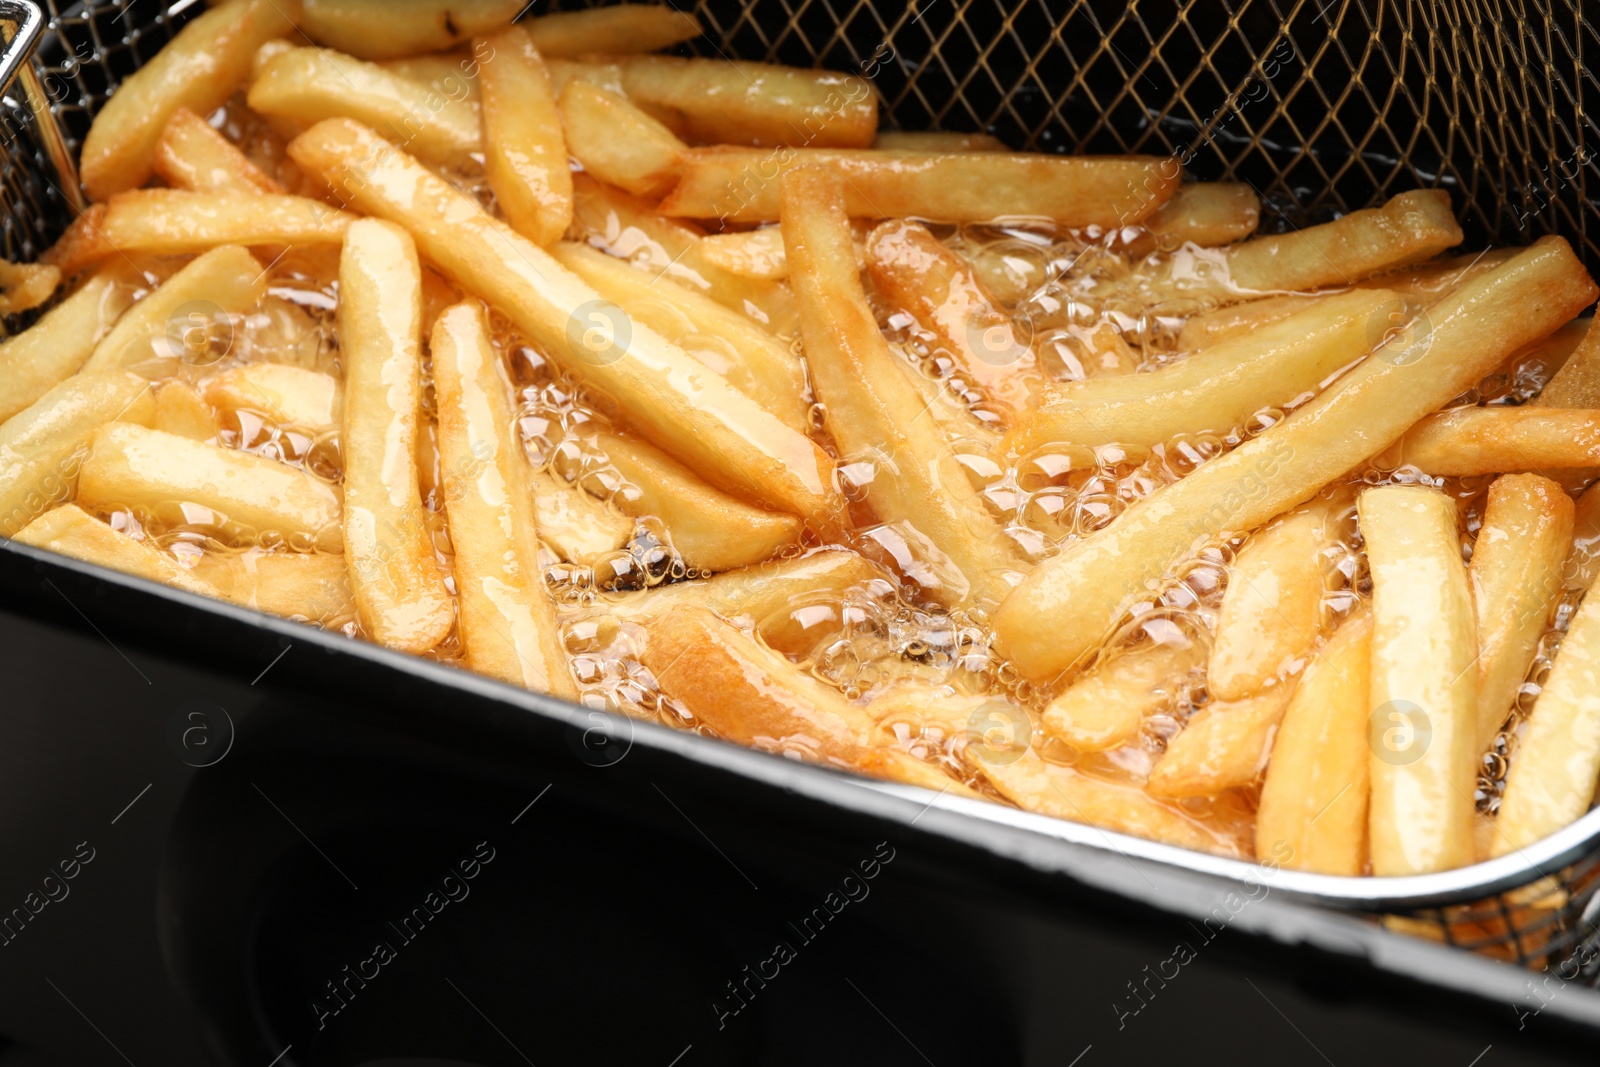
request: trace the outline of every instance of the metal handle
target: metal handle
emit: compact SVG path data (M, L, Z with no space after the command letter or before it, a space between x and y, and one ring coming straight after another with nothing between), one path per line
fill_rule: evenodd
M41 144L59 179L57 190L77 214L82 212L89 206L79 181L76 164L46 92L30 60L41 38L46 22L43 10L34 0L0 0L0 23L6 24L5 46L0 51L0 94L8 91L14 81L20 81Z

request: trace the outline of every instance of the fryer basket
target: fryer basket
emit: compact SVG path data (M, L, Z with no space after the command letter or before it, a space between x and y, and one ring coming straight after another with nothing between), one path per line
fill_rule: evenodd
M1199 179L1248 181L1264 198L1264 228L1285 229L1370 205L1405 189L1436 186L1450 191L1470 246L1526 243L1547 232L1566 236L1593 271L1600 266L1600 219L1586 189L1600 174L1587 149L1585 115L1600 107L1600 85L1585 66L1600 53L1600 34L1571 0L1556 0L1540 9L1501 0L1241 0L1234 2L1072 0L916 0L907 6L861 0L697 0L694 10L708 32L687 47L690 53L854 70L873 81L883 99L889 127L992 132L1013 147L1043 151L1176 154ZM11 27L0 63L0 198L5 259L31 261L53 242L83 203L72 161L92 118L116 84L159 50L202 3L158 0L0 0L0 21ZM1524 966L1547 968L1566 962L1563 975L1600 985L1600 814L1599 810L1522 854L1458 871L1406 879L1347 879L1277 871L1273 887L1301 901L1379 916L1392 927ZM1000 808L938 801L974 817L1206 873L1250 882L1261 869ZM576 0L557 0L548 10L595 6Z

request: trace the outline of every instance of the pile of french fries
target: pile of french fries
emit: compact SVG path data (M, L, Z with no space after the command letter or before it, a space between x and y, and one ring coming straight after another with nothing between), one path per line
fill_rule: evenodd
M1581 316L1598 291L1564 240L1451 256L1463 240L1445 192L1416 191L1321 225L1265 232L1249 186L1188 182L1173 159L1015 154L985 135L880 132L874 87L854 74L652 54L698 35L694 19L667 7L624 6L517 20L522 3L230 0L194 18L105 104L83 146L81 174L93 202L40 263L0 269L4 311L51 306L0 349L0 536L454 664L507 682L823 764L1233 857L1336 875L1415 875L1517 852L1588 811L1600 773L1600 602L1583 599L1599 562L1600 337Z

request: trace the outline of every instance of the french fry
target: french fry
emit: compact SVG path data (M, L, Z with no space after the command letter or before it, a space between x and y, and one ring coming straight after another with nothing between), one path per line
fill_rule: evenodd
M1194 670L1204 662L1204 650L1192 642L1166 642L1147 645L1118 656L1095 667L1053 699L1043 715L1042 726L1047 733L1084 752L1106 751L1135 741L1146 716L1175 703Z
M1592 487L1582 493L1576 502L1573 527L1573 544L1563 569L1566 590L1581 592L1586 591L1600 573L1600 490Z
M1370 784L1368 736L1371 616L1364 612L1344 622L1318 654L1296 686L1273 743L1260 798L1256 826L1256 854L1281 856L1284 867L1353 877L1363 872Z
M695 17L668 4L619 4L613 6L547 14L523 22L540 52L547 55L568 57L595 53L616 54L655 52L700 36L701 28Z
M153 164L154 174L171 188L203 193L286 193L283 185L260 169L241 151L208 123L187 108L181 107L172 113L157 143Z
M1530 403L1535 406L1563 409L1589 409L1600 408L1600 333L1591 321L1581 340L1564 363L1539 394Z
M687 140L710 144L764 146L808 145L817 148L864 148L873 142L877 130L878 98L870 83L856 75L751 62L657 56L617 57L627 96Z
M1232 564L1216 628L1207 677L1209 690L1220 701L1238 701L1269 687L1280 687L1304 663L1317 642L1322 623L1322 606L1326 585L1322 552L1330 544L1325 510L1315 507L1293 512L1250 537Z
M975 152L1003 152L1008 150L1004 142L989 134L934 131L888 131L880 130L871 146L875 150L920 153L945 154Z
M1380 876L1419 874L1469 865L1474 859L1473 824L1477 726L1475 657L1477 648L1471 591L1460 551L1455 502L1443 492L1424 486L1390 485L1363 491L1356 501L1373 584L1372 604L1369 839L1373 874Z
M563 87L558 101L567 148L589 174L638 196L658 200L676 183L675 169L688 148L669 129L620 94L574 78Z
M1564 587L1562 567L1573 541L1574 504L1558 484L1535 474L1501 476L1492 484L1470 566L1478 638L1475 752L1484 753L1508 715Z
M701 481L694 472L646 443L601 430L596 434L600 448L627 483L611 499L625 512L636 517L654 515L665 524L674 548L696 569L718 572L756 565L798 539L802 525L796 516L762 510L726 495Z
M618 64L599 61L594 56L582 61L551 56L546 58L546 65L551 81L553 90L558 97L568 83L575 80L580 80L626 97L626 90L623 82L622 69Z
M1600 410L1498 405L1460 408L1435 414L1420 421L1379 460L1385 466L1409 465L1436 476L1462 476L1548 469L1600 467Z
M84 372L132 370L153 378L173 374L180 362L204 367L222 357L232 342L231 316L252 310L266 293L263 268L243 247L224 245L196 258L120 317L83 365Z
M882 580L885 572L860 555L843 548L823 548L793 560L778 560L724 573L706 579L672 583L652 589L626 593L605 601L605 608L622 619L640 623L682 605L701 607L728 618L749 618L772 647L789 652L790 645L781 639L789 621L786 613L797 600L814 597L838 600L849 590L876 579Z
M539 248L481 210L477 204L355 122L330 119L292 143L289 153L302 167L344 187L363 210L410 225L431 260L465 287L507 314L516 325L594 387L612 397L633 429L693 468L715 486L774 508L799 514L820 530L833 531L839 523L843 504L832 482L832 461L812 441L790 429L656 333L630 321Z
M11 537L15 541L194 593L216 597L219 591L195 576L170 556L147 543L122 534L72 504L65 504L38 517Z
M1045 381L1029 344L962 257L944 246L922 224L907 220L887 221L873 230L866 243L867 267L876 288L892 305L910 313L935 339L955 364L956 373L968 380L998 413L1002 422L1010 424L1031 407L1031 396Z
M605 298L620 307L635 322L645 325L722 375L731 385L801 434L810 431L810 409L805 371L796 353L751 319L671 279L653 276L583 244L559 243L550 250L560 262Z
M965 588L945 583L928 592L952 604L978 602L994 593L1003 572L1017 564L993 519L988 515L943 433L881 335L852 258L842 179L824 168L806 168L784 175L783 232L802 317L805 348L818 398L825 406L827 427L843 456L881 455L899 475L874 477L865 494L880 522L912 524L961 575Z
M1214 796L1228 789L1252 785L1260 776L1272 747L1275 732L1289 702L1292 686L1285 685L1238 700L1213 702L1198 710L1173 739L1151 772L1145 789L1152 796L1171 799Z
M481 95L478 77L480 64L471 51L463 49L458 51L409 56L382 61L379 65L393 74L421 83L436 92L455 100L479 101Z
M404 651L427 652L446 636L454 621L454 605L436 560L419 489L416 441L421 398L421 273L416 248L409 234L392 223L365 218L351 225L340 261L338 315L346 377L341 442L344 461L344 541L361 626L378 642Z
M155 394L155 412L152 428L161 432L210 443L216 442L220 429L216 415L194 387L181 380L169 380L158 387Z
M77 291L43 316L34 326L0 343L0 423L37 401L50 389L81 368L130 300L111 272L103 272L88 279Z
M180 107L206 115L224 103L245 80L257 49L264 42L291 32L301 13L299 0L235 0L208 10L187 24L169 43L123 81L95 119L84 142L80 166L83 185L92 199L103 202L114 194L142 186L152 174L158 143L171 115Z
M530 489L533 496L539 537L564 561L585 566L594 566L602 556L616 550L628 542L635 528L634 520L620 512L614 505L598 499L562 478L546 471L531 472Z
M353 216L314 199L290 195L219 193L199 193L165 189L139 189L115 195L106 206L96 259L115 253L145 253L175 255L200 253L222 245L326 245L339 243Z
M1260 198L1248 183L1201 182L1181 185L1167 202L1141 223L1139 234L1126 246L1125 253L1131 256L1145 256L1155 252L1173 252L1188 243L1205 247L1217 247L1244 240L1254 234L1259 222Z
M812 147L773 152L714 149L691 149L680 168L680 183L660 205L662 215L756 223L779 219L779 177L791 168L820 164L836 171L846 182L846 213L852 217L877 219L915 217L946 222L985 222L1004 215L1047 217L1066 227L1113 226L1139 222L1159 208L1178 186L1178 169L1168 160L1151 157L1076 157L1014 153L965 153L937 155Z
M161 524L189 523L214 526L240 544L286 542L298 550L339 550L340 501L336 490L306 472L264 456L234 450L123 422L114 422L99 429L90 441L90 453L80 468L77 500L86 507L106 511L126 507Z
M770 281L779 281L788 278L788 264L783 244L781 226L767 226L754 230L706 236L699 241L700 250L707 261L724 270L746 277Z
M1266 405L1283 404L1319 387L1322 382L1369 351L1405 307L1398 297L1385 291L1358 291L1329 298L1281 321L1223 341L1150 373L1101 376L1043 388L1037 408L1024 416L1008 435L1003 450L1021 456L1045 445L1158 445L1181 434L1208 431L1225 435Z
M72 497L79 473L79 453L103 424L119 420L147 424L154 418L154 403L147 383L132 374L77 374L56 385L34 403L0 424L0 536L10 537L42 512Z
M732 309L748 315L776 335L784 338L798 333L798 313L792 292L785 284L744 276L716 265L702 249L705 240L700 231L677 220L664 218L651 206L619 190L611 189L580 174L574 177L575 230L588 244L703 293Z
M479 304L461 303L443 313L435 326L430 347L438 409L439 443L465 660L470 668L507 682L572 699L577 695L561 644L555 608L544 582L532 496L522 490L528 477L521 442L512 438L510 386Z
M486 56L480 71L485 170L499 205L512 227L537 245L546 246L561 238L573 221L572 184L560 115L539 53L525 28L514 26L477 42L477 50Z
M1356 211L1335 221L1281 235L1263 236L1230 247L1211 260L1193 264L1184 258L1154 263L1131 277L1132 290L1155 296L1168 295L1225 302L1239 301L1253 294L1346 286L1389 270L1418 263L1460 243L1464 237L1453 215L1448 193L1441 190L1417 190L1398 194L1381 207ZM1108 282L1101 291L1107 297L1128 289L1131 281L1119 279Z
M63 277L70 278L114 251L108 243L103 230L106 213L106 204L98 203L91 205L70 223L59 239L40 258L41 263L57 267Z
M256 412L278 426L301 429L313 435L327 434L339 430L342 419L342 385L331 375L285 364L257 363L232 368L208 380L205 385L205 398L219 409L235 412L243 410Z
M382 60L450 49L480 35L492 33L510 24L526 5L518 0L475 0L471 4L453 0L306 0L300 27L313 40L366 60Z
M327 118L347 116L383 132L417 157L440 165L460 165L483 147L477 107L467 100L449 98L378 66L329 49L299 48L284 52L269 61L250 87L247 99L250 108L266 117L286 119L305 128Z
M0 260L0 300L0 314L12 315L38 307L53 296L62 279L62 271L54 265L35 263L16 263Z
M1028 679L1046 680L1071 667L1096 645L1135 600L1148 594L1170 568L1222 534L1253 529L1312 495L1387 446L1418 420L1466 390L1517 348L1549 333L1583 309L1599 292L1563 240L1546 238L1491 272L1467 282L1430 310L1431 329L1399 334L1315 399L1258 436L1132 505L1110 524L1035 568L1011 593L992 619L999 648Z
M353 621L356 612L344 556L330 553L269 552L253 548L235 553L206 553L193 565L193 575L212 586L221 597L239 605L287 618L301 618L334 630Z
M1532 844L1579 818L1589 809L1600 771L1600 597L1585 596L1563 639L1552 670L1531 713L1526 732L1515 750L1500 806L1491 855L1504 856Z
M1102 781L1063 767L1049 764L1029 749L1016 759L987 761L972 758L968 761L1000 794L1023 809L1124 834L1234 858L1249 857L1249 844L1192 818L1175 805L1154 798L1135 786Z

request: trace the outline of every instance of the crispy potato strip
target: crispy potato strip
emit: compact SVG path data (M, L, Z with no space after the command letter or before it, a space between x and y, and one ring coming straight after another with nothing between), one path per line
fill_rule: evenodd
M368 60L390 59L443 50L465 43L472 37L494 32L510 24L525 7L525 0L475 0L469 4L454 0L306 0L300 26L306 35L323 44Z
M573 197L568 151L548 76L537 48L524 28L515 25L494 36L480 39L476 51L485 56L479 75L482 98L482 126L484 137L485 170L498 204L513 228L536 244L544 247L563 237L573 219Z
M206 553L194 563L193 574L216 589L219 595L239 605L287 618L299 618L336 629L353 621L356 612L345 559L341 554L273 552L251 549L239 553Z
M88 279L75 293L50 310L34 326L0 343L0 423L42 398L45 393L82 367L130 301L113 272L103 272Z
M208 443L217 443L220 427L216 413L195 388L182 380L175 379L164 382L157 387L155 395L155 413L151 428L162 432Z
M619 4L612 6L546 14L522 22L541 53L552 56L576 56L590 54L621 54L662 50L700 36L701 28L695 16L666 4Z
M282 194L287 191L282 184L265 173L231 142L204 120L187 108L180 107L172 114L158 141L153 165L155 175L172 188L201 193L263 193Z
M1546 469L1600 467L1600 410L1535 407L1493 406L1455 409L1430 415L1410 430L1380 461L1386 466L1410 465L1435 476L1463 476Z
M932 153L943 154L973 152L1001 152L1009 150L1003 142L990 134L934 131L890 131L880 130L871 147L877 150L919 153Z
M1151 773L1145 789L1154 797L1172 798L1215 796L1227 789L1252 785L1260 775L1270 753L1277 726L1289 702L1291 686L1282 686L1238 700L1213 702L1198 710L1171 742Z
M582 80L572 79L563 87L558 101L567 147L588 174L637 196L658 200L676 183L676 168L689 148L671 130L622 95Z
M1117 656L1095 667L1053 699L1045 710L1042 724L1047 733L1084 752L1110 750L1135 741L1145 718L1159 710L1173 706L1195 670L1204 660L1204 650L1191 641L1154 643Z
M15 541L201 595L220 597L220 591L191 573L170 556L149 544L118 532L109 525L94 518L75 505L66 504L40 516L11 536Z
M1260 198L1248 183L1202 182L1181 185L1171 198L1140 225L1142 231L1127 247L1127 253L1135 256L1174 251L1187 243L1207 247L1228 245L1251 237L1259 224Z
M539 537L562 559L575 564L594 567L602 556L618 549L628 542L635 528L634 521L608 502L600 500L557 475L544 471L533 471L529 484L534 501Z

